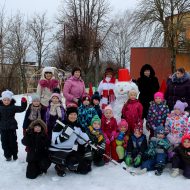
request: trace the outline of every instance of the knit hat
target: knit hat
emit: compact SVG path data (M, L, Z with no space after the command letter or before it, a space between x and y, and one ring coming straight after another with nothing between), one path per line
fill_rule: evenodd
M182 136L181 143L183 144L186 139L190 140L190 134L186 134Z
M53 93L59 93L60 95L60 88L57 87L53 89Z
M92 95L92 98L91 98L93 102L94 99L100 101L100 96L98 91L97 91Z
M60 102L61 100L61 95L58 93L53 93L50 98L50 101L53 97L57 97L59 100Z
M94 122L97 121L98 121L100 125L101 123L101 121L98 115L96 115L92 118L91 123L92 126Z
M135 124L134 131L137 130L139 130L139 132L143 133L143 123L144 122L140 121L139 122Z
M156 134L165 134L165 128L163 126L160 126L156 127L156 131L155 129Z
M154 95L154 101L158 96L163 102L164 98L164 94L161 92L156 92Z
M87 94L84 94L82 98L82 102L86 100L91 101L91 100L90 96L86 93Z
M108 105L104 108L104 112L107 110L111 110L113 113L112 107L109 105Z
M121 127L125 127L127 132L128 128L128 124L126 120L125 119L121 119L121 120L118 124L118 128L120 131Z
M175 106L174 104L174 109L178 109L182 112L184 112L185 108L189 105L185 102L181 102L180 100L177 100Z
M3 91L1 95L2 96L2 100L6 98L10 99L11 100L13 95L14 95L12 91L6 90L7 91Z
M43 70L43 72L44 74L48 72L54 74L53 68L51 67L45 67Z
M71 106L73 107L67 107L66 112L68 118L69 114L74 113L76 113L78 116L78 110L76 106Z
M35 101L39 101L40 103L40 96L37 94L33 94L31 95L32 101L32 102Z
M75 71L80 71L81 74L81 69L78 67L74 67L72 71L72 74L73 76Z
M105 76L107 73L112 73L113 75L114 71L111 67L107 67L109 68L106 68L105 72Z

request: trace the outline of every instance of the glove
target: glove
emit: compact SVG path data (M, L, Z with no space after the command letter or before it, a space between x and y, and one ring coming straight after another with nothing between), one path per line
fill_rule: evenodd
M109 146L110 142L110 141L107 137L106 141L106 145L107 143Z
M101 156L102 155L105 153L105 143L103 142L104 143L100 143L102 144L98 146L98 152Z
M27 99L24 97L22 97L21 102L27 102Z
M139 166L141 162L141 155L137 155L135 159L134 160L134 166Z
M131 155L128 155L125 160L126 165L129 166L132 164L132 159Z

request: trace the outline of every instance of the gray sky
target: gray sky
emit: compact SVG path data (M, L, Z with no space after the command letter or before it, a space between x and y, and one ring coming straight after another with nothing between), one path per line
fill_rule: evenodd
M9 14L13 14L19 10L20 12L25 14L25 15L29 16L35 12L39 12L38 13L42 12L47 11L47 15L51 18L52 18L56 15L58 8L60 5L62 1L63 0L0 0L0 7L2 7L5 3L6 10L8 13ZM126 9L130 9L135 7L136 3L139 0L108 0L108 3L109 1L114 12L118 12Z

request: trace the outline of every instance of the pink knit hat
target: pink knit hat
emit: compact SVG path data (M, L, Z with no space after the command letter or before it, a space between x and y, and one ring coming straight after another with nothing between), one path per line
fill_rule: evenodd
M118 124L118 129L121 130L121 127L125 127L127 131L128 129L128 124L126 120L125 119L121 119L121 120Z
M50 101L53 97L57 97L59 100L60 102L61 100L61 95L58 93L53 93L50 98Z
M183 113L186 107L188 107L188 104L186 102L182 102L179 100L177 100L175 106L174 104L174 109L178 109Z
M161 92L156 92L154 95L154 99L155 101L156 97L159 97L163 102L164 98L164 94Z
M104 108L104 112L107 110L109 110L113 111L111 106L109 105L108 105Z

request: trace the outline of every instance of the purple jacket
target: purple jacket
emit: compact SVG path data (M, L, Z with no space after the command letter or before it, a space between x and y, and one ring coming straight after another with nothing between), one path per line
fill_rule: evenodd
M85 92L85 86L84 82L80 77L79 79L73 76L70 77L70 78L66 80L64 85L63 94L66 100L66 106L71 103L77 103L73 101L73 98L77 98L81 99L83 95Z

